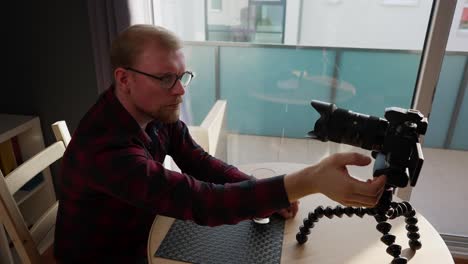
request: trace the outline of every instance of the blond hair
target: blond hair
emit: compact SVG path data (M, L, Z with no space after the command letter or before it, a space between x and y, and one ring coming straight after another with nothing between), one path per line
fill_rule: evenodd
M177 50L183 47L182 41L172 32L160 26L148 25L138 24L140 25L132 25L119 34L112 44L110 52L112 71L119 67L129 67L134 64L145 49L150 45L155 45L163 49L170 51Z

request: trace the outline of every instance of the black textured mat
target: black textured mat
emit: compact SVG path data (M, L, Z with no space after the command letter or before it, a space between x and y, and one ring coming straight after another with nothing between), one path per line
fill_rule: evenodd
M225 225L214 227L200 226L190 221L175 220L173 224L162 242L155 255L159 257L176 260L195 263L280 263L284 229L284 219L279 216L275 215L270 218L270 223L262 225L254 223L252 220L243 221L235 225Z

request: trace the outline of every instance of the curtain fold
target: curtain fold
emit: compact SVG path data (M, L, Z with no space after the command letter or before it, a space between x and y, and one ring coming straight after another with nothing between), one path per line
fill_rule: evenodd
M98 93L99 94L108 88L112 82L112 72L110 62L110 48L113 40L119 32L131 25L130 12L128 4L128 0L87 0L90 25L90 31L92 39L93 52L96 72Z
M135 24L154 24L154 9L152 0L140 0L136 1L126 0L87 0L91 36L97 83L97 95L106 90L111 84L113 80L113 75L110 62L110 52L111 44L115 37L123 30L129 26ZM181 111L181 119L188 124L192 124L192 118L190 110L189 96L187 93Z

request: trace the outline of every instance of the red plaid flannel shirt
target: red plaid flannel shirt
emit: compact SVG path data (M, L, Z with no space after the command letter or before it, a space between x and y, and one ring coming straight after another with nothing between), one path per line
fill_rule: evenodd
M182 219L192 220L198 224L212 226L224 224L232 224L257 216L266 216L279 209L289 206L282 176L261 180L257 180L243 173L236 168L212 157L193 141L185 124L181 121L171 124L165 124L155 121L150 123L144 132L119 102L112 87L101 95L97 102L83 118L75 132L62 160L60 173L57 180L59 204L55 235L55 253L58 260L64 263L134 263L145 256L149 231L156 214ZM162 163L166 155L170 155L181 169L183 173L175 172L164 168Z

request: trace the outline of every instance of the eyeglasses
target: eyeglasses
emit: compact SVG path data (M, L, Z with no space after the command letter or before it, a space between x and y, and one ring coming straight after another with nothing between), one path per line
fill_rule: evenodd
M125 69L156 79L160 81L160 84L162 88L166 90L170 90L175 86L176 82L180 80L184 88L188 86L193 78L194 77L194 73L187 71L183 72L180 76L174 73L169 73L162 76L161 77L137 70L130 67L126 67Z

